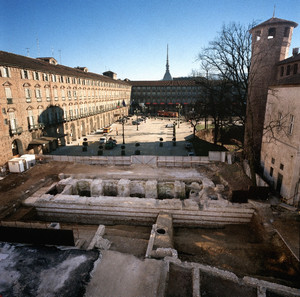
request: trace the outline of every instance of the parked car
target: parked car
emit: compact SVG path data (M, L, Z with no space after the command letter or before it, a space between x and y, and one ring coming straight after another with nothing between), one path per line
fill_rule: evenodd
M96 134L103 134L103 129L98 129L93 133Z
M185 148L189 150L192 149L193 146L192 143L188 142L185 144Z
M193 152L188 152L188 156L195 156L195 153Z
M106 137L100 137L100 141L99 139L100 144L105 144L107 141Z
M173 128L174 125L172 124L168 124L164 127L169 128Z
M136 121L132 121L132 125L140 125L140 122Z
M105 149L112 149L117 145L117 141L114 139L113 139L110 137L106 143L105 145Z

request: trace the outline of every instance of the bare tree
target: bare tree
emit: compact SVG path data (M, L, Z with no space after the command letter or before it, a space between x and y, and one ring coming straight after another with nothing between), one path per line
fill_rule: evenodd
M227 98L231 97L231 101L225 106L221 106L222 109L226 108L227 113L237 118L244 123L245 121L248 84L248 76L250 68L251 58L251 35L248 30L255 25L250 23L247 27L236 23L232 23L228 25L223 25L222 29L214 40L209 43L208 47L204 48L198 55L197 61L200 61L201 69L205 71L206 81L206 86L210 88L209 81L216 80L222 81L222 90L226 89L226 96Z
M186 120L190 123L193 128L193 140L195 140L196 131L196 127L200 122L203 118L204 114L204 109L202 109L202 105L198 104L195 104L191 111L187 112L185 115Z

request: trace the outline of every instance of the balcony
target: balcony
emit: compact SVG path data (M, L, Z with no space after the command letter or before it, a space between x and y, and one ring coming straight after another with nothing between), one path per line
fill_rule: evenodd
M40 129L39 128L39 124L31 124L33 125L29 125L29 131L36 130Z
M21 127L16 127L12 128L11 126L10 130L10 134L13 135L19 135L23 132L23 128Z

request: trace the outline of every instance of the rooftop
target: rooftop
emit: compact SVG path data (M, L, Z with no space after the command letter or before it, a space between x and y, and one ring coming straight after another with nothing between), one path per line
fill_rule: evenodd
M27 69L35 71L39 71L47 73L51 73L60 75L73 76L98 80L109 82L114 82L116 81L106 76L90 72L88 72L81 70L86 67L80 67L74 68L58 64L53 64L50 62L56 59L50 57L46 58L39 58L35 59L11 53L2 51L0 51L0 65L2 66L17 67L15 68ZM128 83L120 80L118 80L118 83L124 84L128 85Z

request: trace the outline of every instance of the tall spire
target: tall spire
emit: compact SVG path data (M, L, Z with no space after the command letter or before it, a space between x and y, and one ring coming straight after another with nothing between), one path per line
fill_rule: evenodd
M167 56L166 67L166 71L164 75L163 80L172 80L172 77L169 71L169 65L168 50L168 43L167 45Z

